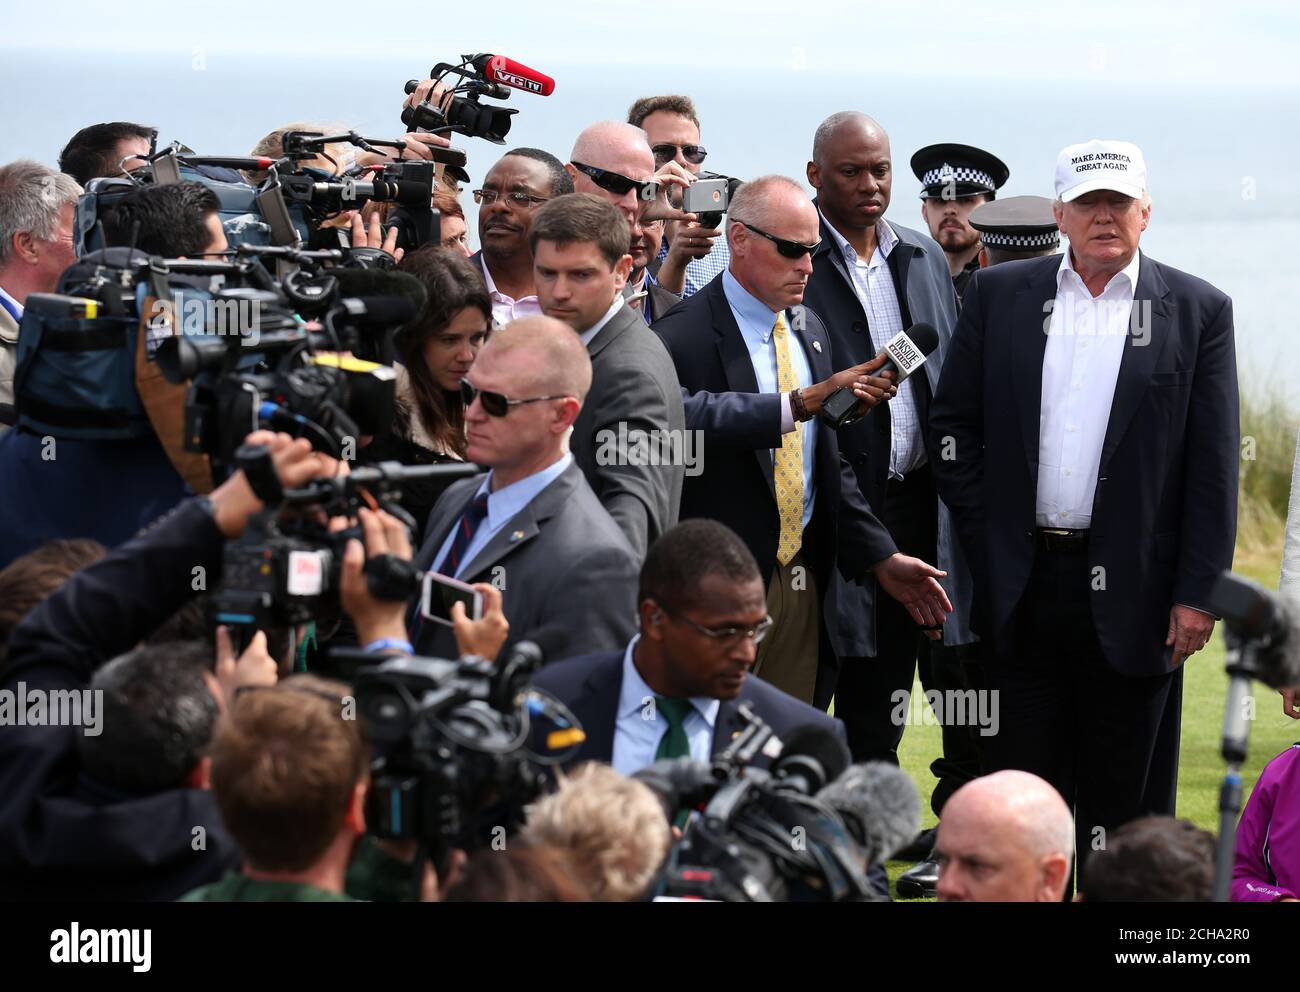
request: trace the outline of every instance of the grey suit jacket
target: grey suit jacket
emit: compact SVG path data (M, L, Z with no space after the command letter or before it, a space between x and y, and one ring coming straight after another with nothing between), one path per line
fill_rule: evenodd
M11 404L15 403L13 384L16 362L16 354L19 328L17 323L8 311L0 306L0 404ZM6 429L0 424L0 431Z
M683 457L685 418L677 372L665 346L637 312L624 304L588 344L593 376L592 386L573 428L570 442L571 452L603 506L618 523L638 557L643 558L650 543L677 522L685 469ZM676 464L660 464L662 454L677 454L665 459Z
M461 574L466 582L488 582L503 590L503 610L511 628L500 656L504 656L516 641L536 641L548 661L598 651L621 649L637 629L636 604L639 562L624 536L597 499L576 464L572 464L502 528ZM431 512L424 541L415 560L419 568L428 570L452 527L458 522L482 482L482 475L456 482L440 498ZM457 656L451 628L425 620L415 644L418 653L446 658Z

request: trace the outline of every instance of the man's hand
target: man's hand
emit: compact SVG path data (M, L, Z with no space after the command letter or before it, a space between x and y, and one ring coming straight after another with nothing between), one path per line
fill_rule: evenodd
M861 364L845 369L801 392L806 410L811 415L816 417L827 399L840 388L851 387L858 400L856 415L861 416L877 404L893 398L897 393L897 385L892 371L880 376L874 375L889 358L881 355Z
M412 132L401 135L401 140L405 141L405 148L399 149L384 147L372 152L361 152L355 157L354 165L363 167L401 159L408 160L430 160L433 156L432 147L451 147L450 139L442 135L425 132Z
M367 558L387 554L409 561L412 555L408 532L403 523L387 513L361 508L358 515L365 539L365 546L355 538L348 541L341 568L340 581L340 601L343 608L354 621L359 643L363 645L382 638L406 639L405 616L406 603L376 599L371 593L363 570Z
M721 234L721 229L704 229L697 223L674 224L675 230L669 234L669 249L655 278L661 286L680 296L684 293L686 266L693 260L704 257L711 251L715 238Z
M306 439L294 439L286 434L260 430L246 436L244 444L269 446L278 476L284 489L295 488L314 478L323 478L347 473L347 465L313 449ZM254 493L242 471L237 471L209 496L214 509L214 517L218 527L228 540L241 536L251 516L263 509L263 505Z
M464 872L469 857L464 850L456 848L450 851L448 857L448 866L445 880L440 880L431 861L426 859L423 867L420 902L438 902L444 892L458 881Z
M1205 646L1212 634L1215 623L1214 617L1199 610L1180 605L1174 605L1171 610L1170 621L1165 646L1173 646L1174 650L1171 662L1171 668L1176 670L1185 659Z
M1300 712L1296 707L1297 698L1300 697L1300 687L1279 690L1282 696L1283 702L1283 714L1293 719L1300 719Z
M459 601L453 604L450 612L456 644L461 655L478 655L492 662L507 638L509 631L509 624L502 611L502 594L496 587L486 583L475 583L472 587L482 595L483 605L483 614L480 620L473 621L468 618L464 604Z
M236 659L232 642L227 626L218 626L216 633L216 657L215 674L228 708L238 689L247 686L268 686L276 684L278 677L278 663L268 654L266 635L260 630L256 632L243 653Z
M398 229L394 226L385 235L382 229L378 212L370 215L368 228L358 213L353 215L351 225L351 248L371 247L380 249L393 257L395 262L400 262L404 256L404 249L396 248Z
M938 579L947 576L946 572L938 569L919 559L896 553L873 567L876 578L884 590L905 607L914 621L924 627L937 627L943 624L952 606ZM928 631L927 635L932 636L939 631Z
M427 101L432 105L445 112L454 97L442 84L430 78L419 82L415 90L410 94L406 94L403 106L403 111L414 108Z
M651 178L659 184L657 199L643 207L640 216L641 221L645 223L661 220L670 221L694 222L698 219L695 214L682 211L673 202L680 203L680 195L674 198L671 192L675 189L685 189L696 181L696 177L675 162L670 161L655 172Z

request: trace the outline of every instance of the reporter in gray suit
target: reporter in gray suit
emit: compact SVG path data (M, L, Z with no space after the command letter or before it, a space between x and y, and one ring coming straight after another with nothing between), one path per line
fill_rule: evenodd
M555 197L535 213L529 237L534 259L534 282L544 313L571 326L590 355L592 388L574 425L569 448L599 500L622 529L640 559L650 544L677 521L687 457L694 449L687 446L683 405L677 374L667 350L639 313L624 303L622 293L631 268L630 229L622 213L614 205L592 194L578 193Z
M434 506L416 565L468 582L488 582L502 590L504 611L510 630L503 652L520 639L537 642L548 660L623 647L635 629L639 560L617 525L601 505L568 450L567 437L591 386L591 364L580 341L566 325L543 316L517 320L490 337L465 380L468 460L490 467L489 473L451 486ZM411 639L418 653L453 658L457 653L451 628L415 617Z

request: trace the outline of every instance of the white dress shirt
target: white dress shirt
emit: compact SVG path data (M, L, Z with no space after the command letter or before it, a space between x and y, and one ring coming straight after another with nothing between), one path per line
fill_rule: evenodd
M616 716L611 765L621 774L629 775L652 764L662 738L669 728L666 721L659 719L655 703L656 693L647 685L637 669L633 659L634 649L640 638L636 634L625 649L622 683ZM689 742L691 758L707 762L712 756L712 741L720 703L716 698L691 698L692 707L684 721L684 729Z
M585 331L581 332L579 336L584 346L589 346L593 339L622 307L625 301L623 297L619 294L604 315L593 325Z
M1052 310L1042 368L1036 520L1039 527L1086 529L1090 524L1101 455L1124 349L1129 342L1130 322L1141 254L1109 280L1101 294L1094 298L1071 263L1071 251L1066 251L1057 272L1057 291Z
M544 315L537 295L524 297L516 300L500 292L495 285L484 256L480 255L479 261L491 302L493 319L496 326L503 327L514 320L526 317Z
M842 255L856 294L867 316L870 338L875 353L904 328L901 310L887 258L900 240L883 218L876 225L876 248L869 260L861 260L853 246L822 216ZM924 465L927 459L913 392L913 381L911 376L899 384L896 396L889 402L890 442L889 479L898 480Z

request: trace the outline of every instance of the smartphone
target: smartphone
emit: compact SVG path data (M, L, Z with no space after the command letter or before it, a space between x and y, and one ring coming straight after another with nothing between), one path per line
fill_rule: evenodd
M726 211L729 205L729 181L726 177L717 179L702 179L695 182L683 192L682 208L684 212L697 214L714 212L721 213Z
M454 603L461 602L465 604L466 613L470 620L481 620L483 606L481 593L468 584L442 574L430 571L424 575L421 603L421 613L425 619L451 626L451 608Z

